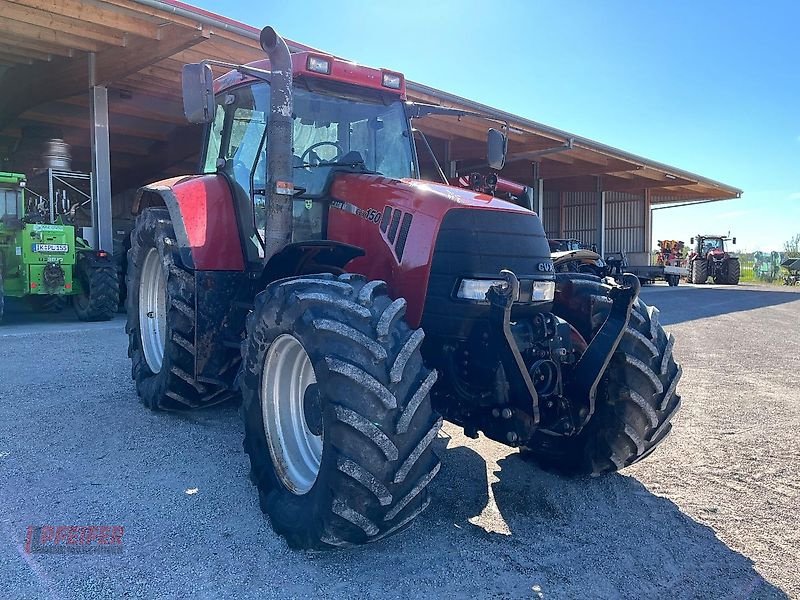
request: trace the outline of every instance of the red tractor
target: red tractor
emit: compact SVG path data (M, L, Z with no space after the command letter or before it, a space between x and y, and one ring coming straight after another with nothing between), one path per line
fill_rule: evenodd
M689 282L696 284L706 283L709 278L713 278L715 284L724 284L735 285L739 284L741 266L738 257L731 255L725 248L725 242L730 241L735 245L737 240L726 236L712 235L698 235L689 241L693 248L688 257L689 271Z
M207 62L184 67L184 108L191 122L208 123L201 173L150 184L138 192L137 219L128 256L128 336L133 378L143 403L154 410L202 408L240 393L250 476L273 527L294 548L346 547L374 541L404 529L429 503L428 486L441 467L432 445L444 418L461 425L469 436L484 435L519 449L541 465L567 473L598 474L614 472L647 456L667 436L681 400L675 390L681 371L672 358L673 341L658 323L658 311L638 300L638 280L628 276L620 286L585 274L555 274L542 224L534 212L486 193L421 180L410 120L433 113L463 116L459 111L406 103L404 76L309 51L290 55L285 42L270 28L263 29L260 42L269 60L238 66L214 82ZM507 140L501 130L488 129L487 169L503 167Z

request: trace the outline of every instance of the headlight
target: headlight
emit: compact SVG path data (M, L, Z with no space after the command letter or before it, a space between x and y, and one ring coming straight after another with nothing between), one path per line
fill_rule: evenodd
M486 294L491 286L505 283L505 280L489 280L467 279L463 279L460 284L459 288L457 292L457 297L470 300L486 300Z
M532 291L532 301L551 301L554 299L555 285L555 281L534 281Z
M478 301L486 301L486 295L490 287L494 285L499 285L507 283L503 280L473 279L462 279L457 292L457 298ZM555 288L555 281L533 281L531 289L531 297L530 301L537 302L553 301ZM521 288L529 282L522 282Z

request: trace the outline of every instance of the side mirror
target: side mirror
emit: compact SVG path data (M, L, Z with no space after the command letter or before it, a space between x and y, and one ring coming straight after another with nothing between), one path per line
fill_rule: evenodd
M501 131L491 128L489 128L487 138L487 163L490 168L496 170L500 170L504 167L507 151L507 137Z
M184 111L186 118L190 123L201 124L212 122L215 116L215 106L213 90L213 74L210 66L203 63L184 64L182 71L182 91Z
M695 242L695 239L696 238L692 237L690 239L690 243L692 246Z
M733 245L736 245L737 244L736 237L733 237L732 240Z

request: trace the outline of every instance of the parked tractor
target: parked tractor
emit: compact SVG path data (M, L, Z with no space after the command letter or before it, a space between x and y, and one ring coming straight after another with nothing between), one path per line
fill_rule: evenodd
M622 469L649 455L668 435L681 400L675 390L682 371L672 358L673 340L658 323L658 311L640 301L638 280L628 276L620 286L586 274L555 274L541 220L528 209L481 192L421 180L410 120L432 114L464 117L463 111L406 103L404 77L399 73L358 65L316 52L290 54L284 40L267 26L260 39L268 60L240 66L213 82L210 61L183 67L184 109L190 121L207 125L201 173L153 183L139 190L127 272L129 356L139 397L152 410L202 408L241 393L245 450L263 511L292 548L328 549L370 543L405 529L430 503L428 488L441 466L433 446L444 417L475 438L479 433L515 448L540 465L565 473L601 475ZM487 169L502 169L508 140L502 130L487 126Z
M49 222L45 214L36 210L36 203L27 201L25 175L12 173L0 173L0 321L3 315L4 297L26 298L36 310L59 310L70 297L78 318L85 321L110 320L118 308L118 284L114 266L105 252L95 252L84 239L76 236L74 227L61 221Z
M725 242L730 241L735 245L737 240L726 236L712 235L698 235L689 240L693 248L688 257L689 271L689 282L696 284L706 283L709 278L713 278L714 283L735 285L739 283L741 266L738 257L732 255L725 249Z

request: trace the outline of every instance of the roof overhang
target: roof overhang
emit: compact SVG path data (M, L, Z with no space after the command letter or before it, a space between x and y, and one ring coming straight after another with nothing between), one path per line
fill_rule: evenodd
M258 29L174 0L0 0L3 18L0 22L0 89L17 91L0 95L0 148L17 144L26 125L57 127L71 146L76 164L89 164L88 89L92 83L108 86L112 163L115 187L139 184L143 173L169 164L176 174L194 167L191 163L199 147L198 127L185 124L181 108L180 73L183 64L210 58L240 64L262 59ZM484 113L509 124L509 157L503 176L531 184L535 161L546 189L564 191L592 191L601 190L649 194L651 203L707 201L737 197L743 193L739 189L566 132L425 85L407 81L408 99ZM432 137L449 142L450 154L466 165L484 160L486 124L432 115L416 124ZM319 50L289 40L291 51Z

